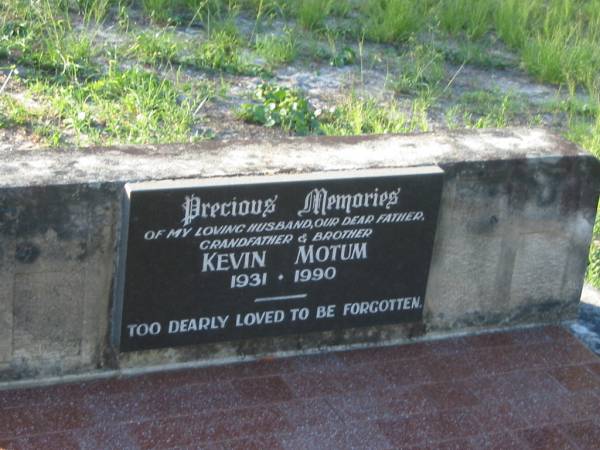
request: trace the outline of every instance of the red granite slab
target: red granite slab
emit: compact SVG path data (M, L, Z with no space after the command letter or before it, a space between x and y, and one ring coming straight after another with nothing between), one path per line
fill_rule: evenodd
M600 422L596 416L596 419L587 421L563 424L558 428L573 442L581 449L590 450L597 450L600 446Z
M397 387L415 384L433 382L430 365L430 359L435 359L434 355L424 358L405 359L401 361L395 360L371 364L371 370L374 376L382 377L386 385Z
M272 435L264 435L260 436L248 437L211 443L201 446L206 450L284 450L284 448L278 439Z
M376 426L375 424L368 422L362 422L350 425L341 424L333 426L329 424L301 428L292 433L280 435L279 439L284 449L319 449L336 450L361 449L388 450L392 448L389 442Z
M341 395L334 397L327 397L327 402L346 423L380 419L388 419L435 412L438 408L434 401L428 396L423 395L420 384L419 385L403 386L378 392L362 392L351 395Z
M497 374L470 378L464 381L470 385L472 392L482 400L497 400L520 399L532 393L539 394L551 394L559 392L566 392L559 382L544 370L517 370L501 374Z
M380 430L393 446L403 447L405 446L426 444L432 441L436 442L454 439L465 438L478 434L479 423L476 416L472 411L464 410L455 410L423 415L416 415L403 418L383 420L376 421Z
M291 389L283 379L279 376L269 376L265 377L246 378L232 381L233 388L239 395L241 404L265 403L291 400L294 396Z
M600 360L562 327L541 327L510 332L456 338L405 345L243 363L48 386L0 391L0 449L74 449L204 448L209 449L393 449L600 449Z
M597 375L599 378L600 376L600 362L595 362L597 363L592 363L587 365L586 367L591 371Z
M411 449L413 450L512 450L510 449L519 450L528 449L527 445L515 435L508 433L502 433L498 434L493 434L479 435L474 437L421 444Z
M278 404L278 407L286 421L290 426L292 430L296 430L324 426L338 427L343 422L338 412L333 409L326 398L312 398L312 399L292 401Z
M357 350L341 352L337 354L337 358L350 364L356 364L365 363L372 364L378 362L385 362L425 357L431 355L431 350L436 348L436 346L421 342L400 346L390 346Z
M293 431L291 427L279 409L274 407L258 407L218 411L218 412L175 417L143 422L133 425L133 433L140 448L165 448L198 445L214 441L222 441L234 438L241 438Z
M529 427L529 423L526 411L519 409L517 405L505 400L494 400L485 400L478 406L472 409L479 419L481 432L485 434L501 434L512 430L516 430Z
M85 405L76 401L62 402L57 399L56 403L48 405L24 405L0 409L0 439L6 439L75 429L87 426L93 421Z
M477 450L507 450L512 449L519 450L528 448L528 445L515 434L513 433L499 433L497 434L489 434L479 435L469 440L471 447Z
M426 398L430 398L439 410L450 410L458 408L468 408L476 406L481 403L479 399L471 390L468 382L462 381L453 381L449 382L443 382L419 385L420 395Z
M600 388L600 377L587 367L583 365L576 365L574 366L563 366L551 369L549 372L562 386L571 391L584 390Z
M558 450L576 450L578 447L570 441L568 437L558 429L554 427L546 426L545 427L526 429L518 432L518 436L532 449L539 450L551 449Z

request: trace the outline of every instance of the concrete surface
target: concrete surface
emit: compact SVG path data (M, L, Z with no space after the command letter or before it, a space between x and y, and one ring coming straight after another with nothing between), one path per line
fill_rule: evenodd
M585 285L582 294L579 316L576 322L569 325L570 330L574 334L589 348L598 355L600 355L600 291L589 285Z
M507 129L498 130L464 130L440 133L351 137L312 137L247 141L208 141L196 144L127 146L106 148L60 149L12 152L6 151L0 153L0 187L14 187L85 184L116 183L165 179L293 173L369 168L410 167L437 163L444 166L466 163L481 163L471 168L474 174L483 168L483 163L525 159L546 159L549 164L557 164L557 159L582 157L591 158L584 150L544 129Z
M402 342L410 338L525 324L555 322L576 317L596 207L600 171L596 160L576 146L543 130L508 129L405 136L289 139L276 142L208 142L197 145L0 153L0 379L11 380L194 361L212 361L321 350L327 347ZM159 351L136 352L123 356L110 345L112 298L120 224L122 188L125 182L163 179L268 174L387 167L403 167L438 164L447 172L428 288L424 324L380 327L340 333L318 333L297 337L261 339Z

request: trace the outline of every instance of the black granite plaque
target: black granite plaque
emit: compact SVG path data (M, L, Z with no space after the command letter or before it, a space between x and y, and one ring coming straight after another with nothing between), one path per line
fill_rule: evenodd
M391 170L371 170L299 176L280 176L175 182L138 183L126 185L128 219L121 276L120 350L129 351L230 340L421 320L444 173L437 167Z

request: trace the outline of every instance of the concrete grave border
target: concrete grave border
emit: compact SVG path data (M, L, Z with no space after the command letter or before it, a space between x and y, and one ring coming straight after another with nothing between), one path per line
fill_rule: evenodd
M200 364L372 344L379 345L433 336L574 319L581 292L598 197L600 166L595 158L573 144L542 129L509 129L395 136L376 136L349 138L292 138L278 141L211 142L189 145L139 146L74 150L30 151L0 154L0 380L14 380L119 370L129 371L167 364ZM423 166L437 164L447 172L427 293L424 323L281 338L262 338L241 342L119 354L110 344L111 313L121 222L123 185L127 182L174 179L204 178Z

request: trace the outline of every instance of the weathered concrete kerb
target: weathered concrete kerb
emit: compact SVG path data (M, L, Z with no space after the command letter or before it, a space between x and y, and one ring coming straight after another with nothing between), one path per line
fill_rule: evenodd
M148 146L0 154L0 371L2 380L39 377L190 361L204 361L320 349L357 344L398 342L412 337L523 324L549 323L576 317L597 203L600 169L596 160L580 148L542 129L512 130L350 138L301 138L274 142L210 142L194 145ZM123 186L126 182L176 179L408 167L437 164L446 171L425 305L424 324L398 325L273 338L120 354L111 344L111 323L121 224Z

